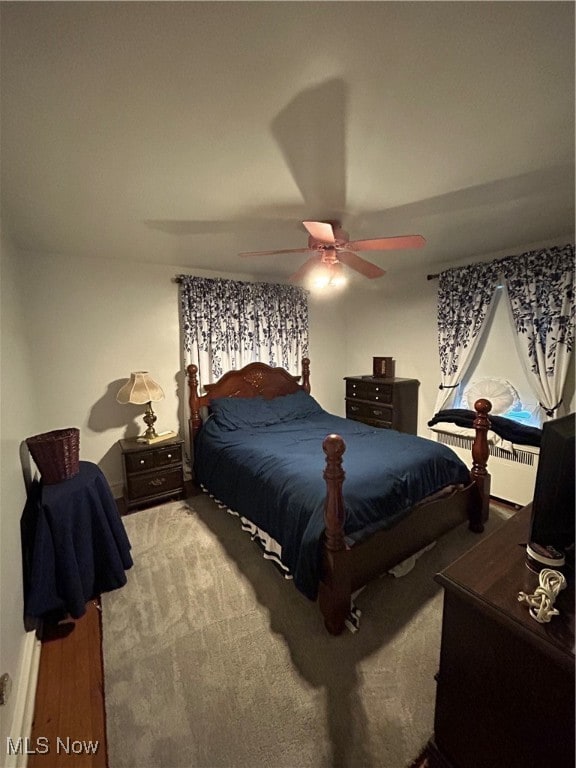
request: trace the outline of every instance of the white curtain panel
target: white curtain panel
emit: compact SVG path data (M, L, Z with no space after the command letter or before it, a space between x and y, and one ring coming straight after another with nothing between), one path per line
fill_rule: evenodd
M450 269L439 274L438 305L438 336L441 378L435 409L436 413L452 403L469 366L479 341L486 327L495 291L498 284L498 276L489 264L480 264Z

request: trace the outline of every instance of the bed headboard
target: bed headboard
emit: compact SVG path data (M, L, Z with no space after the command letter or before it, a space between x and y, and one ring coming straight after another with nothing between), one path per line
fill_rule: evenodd
M190 424L190 435L192 440L202 426L201 408L209 406L212 399L224 397L240 397L247 398L261 396L267 399L293 393L300 389L310 392L310 361L305 357L302 361L302 376L294 376L281 367L273 367L260 362L251 363L241 369L227 372L216 382L205 385L205 395L198 395L198 367L192 364L187 367L189 390Z

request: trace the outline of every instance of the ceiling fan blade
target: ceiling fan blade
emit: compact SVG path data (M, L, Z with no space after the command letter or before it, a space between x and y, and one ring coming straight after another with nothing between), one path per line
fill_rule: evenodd
M426 241L421 235L408 235L404 236L351 241L347 243L347 247L356 250L397 250L411 248L418 248L424 246Z
M306 247L304 248L288 249L276 250L257 252L245 252L239 253L240 257L267 256L272 255L294 253L314 253L316 252L312 249Z
M313 256L306 261L296 272L289 277L290 282L297 282L306 277L309 272L313 269L319 265L319 261L317 256Z
M372 279L380 277L384 275L386 272L376 265L362 258L356 254L349 251L337 251L338 259L349 267L360 273L366 277Z
M324 222L310 221L304 221L303 224L311 236L315 239L325 243L334 243L335 241L334 233L332 225Z

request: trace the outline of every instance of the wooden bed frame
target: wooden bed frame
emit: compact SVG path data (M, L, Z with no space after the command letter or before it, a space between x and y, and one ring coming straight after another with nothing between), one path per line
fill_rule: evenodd
M322 557L322 570L318 600L326 628L331 634L339 635L343 630L350 611L352 594L373 579L420 550L463 521L468 520L470 530L481 533L488 518L490 485L487 463L489 452L487 434L490 424L488 416L492 404L482 398L475 403L476 417L474 423L476 434L472 448L472 465L469 484L464 488L453 488L445 495L419 504L393 528L377 532L367 539L351 547L345 542L344 527L345 514L342 491L345 474L342 464L345 447L344 440L337 434L328 435L323 442L326 463L324 473L327 488L324 514L325 530ZM208 406L213 398L262 396L267 399L293 393L300 389L310 392L310 362L306 357L302 362L302 377L293 376L283 369L257 362L224 374L218 382L205 385L205 395L198 394L198 367L192 364L188 366L191 450L193 455L194 440L202 425L202 409Z

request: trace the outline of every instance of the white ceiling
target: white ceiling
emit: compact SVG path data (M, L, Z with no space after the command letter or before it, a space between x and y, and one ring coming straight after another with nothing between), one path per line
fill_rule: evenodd
M302 219L341 219L353 239L420 233L428 240L424 250L370 253L369 258L387 270L408 268L423 259L431 272L454 261L569 235L574 229L574 4L570 2L1 2L2 213L18 247L30 251L160 263L286 277L308 257L296 254L248 260L238 258L238 252L306 246Z

